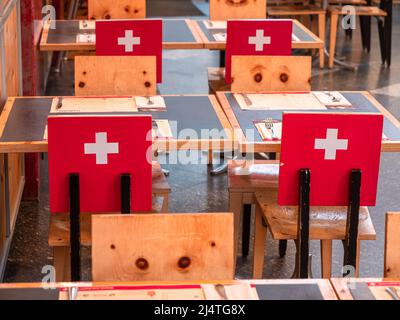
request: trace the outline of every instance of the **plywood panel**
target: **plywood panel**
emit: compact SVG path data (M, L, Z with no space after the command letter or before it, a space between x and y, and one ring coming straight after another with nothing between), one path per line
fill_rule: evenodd
M17 10L15 7L4 26L3 34L4 38L5 52L6 77L7 85L7 95L10 96L14 95L18 95L19 89L19 72L18 49L17 14Z
M146 0L88 0L88 15L89 19L141 19L146 17Z
M386 215L386 223L385 246L384 276L386 278L400 278L400 212L388 212Z
M154 214L132 215L97 215L92 217L92 265L94 281L122 281L183 280L209 280L232 279L234 274L233 237L233 215L229 213L219 213L207 214Z
M271 91L311 91L311 56L232 56L232 80L231 91L236 92L246 91L250 92Z
M147 96L156 94L156 56L77 56L75 59L75 95L142 95Z
M243 19L266 19L266 0L210 0L210 19L213 20Z

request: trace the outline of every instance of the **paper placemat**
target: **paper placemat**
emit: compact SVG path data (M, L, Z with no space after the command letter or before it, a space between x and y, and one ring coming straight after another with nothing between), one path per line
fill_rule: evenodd
M96 21L94 20L80 20L79 23L79 29L82 30L94 30L96 26Z
M226 42L227 40L227 33L225 32L218 32L213 34L214 39L219 42Z
M313 94L321 103L328 107L343 107L344 109L353 107L352 106L352 105L340 92L336 91L317 91L313 92Z
M227 22L225 21L215 21L205 20L203 22L207 29L213 30L214 29L227 29Z
M135 98L135 102L137 107L139 111L159 111L166 110L166 106L164 98L161 96L152 96L148 97L136 96Z
M135 103L133 97L121 97L117 98L109 97L105 98L95 97L69 97L67 98L59 98L54 99L51 107L50 114L75 113L98 113L121 112L137 112L138 110Z
M96 35L94 34L77 34L76 41L78 43L95 43L96 41Z
M211 284L203 284L202 287L206 300L258 300L257 294L255 293L253 288L248 284L237 284L229 285L215 284L217 285Z
M292 41L299 42L300 40L293 32L292 35Z
M312 93L281 93L277 94L273 93L274 94L234 94L234 96L239 105L242 110L327 110L326 106L321 103Z
M153 139L158 138L165 139L169 139L173 138L173 136L171 128L168 120L164 119L153 119L153 124L152 135Z
M200 285L184 285L180 286L127 286L105 287L89 287L79 288L77 295L77 300L204 300L203 292ZM61 289L60 300L68 300L68 289Z
M264 120L254 120L253 122L262 138L265 141L281 140L282 132L282 123L280 120L266 119Z

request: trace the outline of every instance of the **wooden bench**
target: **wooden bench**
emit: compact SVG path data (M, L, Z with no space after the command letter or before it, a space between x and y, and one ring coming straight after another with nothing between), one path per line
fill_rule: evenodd
M266 233L269 230L274 240L296 240L298 228L298 207L295 206L285 207L277 205L277 193L267 192L257 192L255 196L257 203L256 207L254 253L253 266L253 278L262 278L264 261ZM310 240L319 240L321 245L321 268L323 278L331 278L332 256L332 240L344 240L346 235L346 229L347 207L310 207L310 231L309 236ZM360 214L358 241L376 239L376 233L367 207L360 207ZM356 271L356 276L358 276L359 268L360 242L358 248Z
M278 5L280 6L272 6L267 9L268 16L277 17L286 17L309 16L316 16L318 20L318 35L321 40L325 43L325 37L326 11L320 7L313 5L292 5L284 6ZM325 64L324 55L324 47L319 50L319 62L320 68L324 68L324 62Z
M54 266L56 270L56 281L69 281L70 277L70 225L69 214L64 213L62 214L51 214L50 219L48 241L49 246L53 249ZM157 212L164 213L168 212L169 195L171 191L171 189L163 173L159 163L153 161L153 208L152 212ZM91 246L92 242L92 234L91 227L92 213L81 213L81 246Z
M328 64L329 68L333 68L336 43L337 33L337 29L339 16L349 15L353 13L344 9L346 7L338 6L330 6L328 9L331 18L330 25L329 55L329 59ZM355 16L364 17L385 17L387 16L386 12L379 8L374 6L355 6L351 8L353 8ZM388 58L388 65L390 65L390 53L384 53L385 41L384 39L385 35L384 28L383 24L379 29L379 34L381 47L382 57L383 62Z
M88 18L92 20L111 19L142 19L146 18L146 0L88 0Z
M400 212L387 212L386 215L385 240L384 270L384 278L400 278Z

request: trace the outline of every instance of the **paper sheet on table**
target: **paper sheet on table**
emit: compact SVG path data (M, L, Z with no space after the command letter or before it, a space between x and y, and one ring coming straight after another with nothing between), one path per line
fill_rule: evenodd
M74 113L97 113L120 112L137 112L138 110L135 103L133 97L108 98L87 97L83 98L77 97L71 98L54 98L50 112L51 114Z
M135 102L137 107L139 111L153 111L151 110L157 111L161 110L166 110L166 106L164 98L161 96L152 96L148 97L136 96L135 98Z
M242 110L326 110L327 108L311 93L294 93L290 94L282 93L272 94L234 94L234 96L239 105Z
M80 288L77 295L77 300L204 300L204 295L200 286L197 288L185 288L183 285L182 288L150 288L152 287L146 288L132 287L126 286L128 287L111 287L95 288L97 287ZM65 289L60 292L60 300L69 300L68 293Z
M164 119L153 119L153 126L152 135L153 139L158 138L164 139L168 139L173 138L173 136L171 128L168 120Z
M292 41L299 42L300 40L293 32L292 35Z
M215 40L221 42L225 42L227 39L227 33L225 32L216 32L218 33L214 33L213 36Z
M351 109L352 105L340 92L336 91L315 91L313 93L321 103L328 107L328 106L333 107L347 107Z
M225 285L204 284L202 287L204 294L206 300L258 300L258 298L250 284L241 284Z
M282 124L279 120L279 122L259 121L255 121L254 123L259 133L264 141L266 141L281 140L282 132Z
M79 29L82 30L94 30L96 25L96 21L94 20L80 20L79 23Z
M203 22L207 29L213 30L214 29L226 29L227 27L227 22L225 21L215 21L205 20Z
M96 35L94 34L77 34L76 41L78 43L95 43L96 41Z

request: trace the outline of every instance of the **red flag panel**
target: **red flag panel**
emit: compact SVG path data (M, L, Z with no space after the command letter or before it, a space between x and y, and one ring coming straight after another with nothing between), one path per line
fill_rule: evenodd
M383 124L383 116L379 114L359 114L305 113L301 114L295 113L283 113L282 138L279 183L279 195L278 204L283 205L298 205L299 193L299 172L301 168L311 169L310 205L333 206L348 206L349 179L351 169L358 169L362 170L361 185L361 206L374 206L376 202Z
M162 20L156 20L144 19L142 20L118 20L96 21L96 55L108 56L132 55L137 56L156 56L157 64L157 83L162 82Z
M292 20L280 19L266 19L264 20L232 20L227 22L227 35L226 58L226 83L231 83L231 57L234 55L267 55L278 56L291 55L292 43Z
M131 174L131 208L132 212L145 211L150 211L152 207L152 170L151 161L152 157L151 144L152 117L148 115L138 116L64 116L49 117L48 122L49 183L50 191L50 209L51 213L69 212L69 174L78 172L80 180L80 203L82 212L121 212L120 191L120 176L127 173Z

